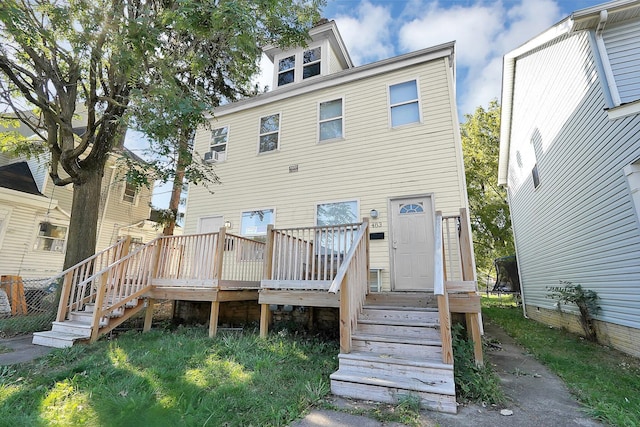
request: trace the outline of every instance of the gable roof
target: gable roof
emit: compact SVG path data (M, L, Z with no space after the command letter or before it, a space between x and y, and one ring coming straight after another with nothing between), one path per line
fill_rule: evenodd
M578 31L593 30L597 29L603 19L609 24L623 21L634 18L640 17L640 0L615 0L609 2L576 11L566 18L517 48L506 54L503 59L503 72L502 83L500 144L498 174L498 185L507 185L508 166L513 102L513 89L515 80L516 64L517 58L558 38Z
M39 191L27 162L22 161L0 167L0 187L6 188L29 194L44 196Z

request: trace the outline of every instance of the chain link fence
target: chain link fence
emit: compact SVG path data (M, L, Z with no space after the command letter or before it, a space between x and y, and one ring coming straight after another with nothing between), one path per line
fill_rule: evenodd
M57 311L57 301L58 289L62 280L61 277L37 278L23 279L18 276L2 276L0 282L0 337L6 337L51 329L51 322L55 319Z

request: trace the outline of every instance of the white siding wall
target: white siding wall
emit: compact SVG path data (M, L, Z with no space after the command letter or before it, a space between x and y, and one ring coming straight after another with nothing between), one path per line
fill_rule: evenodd
M640 21L635 20L606 28L603 34L607 51L616 83L622 103L630 102L640 100Z
M9 207L10 211L10 222L6 228L0 250L0 275L20 275L26 278L36 278L56 276L62 269L65 253L41 251L34 250L39 223L44 220L47 210L46 203L32 204L27 200L22 203L16 201L20 193L10 190L0 190L0 209L5 210ZM48 219L55 225L68 225L68 218L55 209L50 209ZM15 195L10 199L3 198L7 192ZM24 199L29 197L24 195Z
M326 89L236 113L219 116L213 126L230 125L227 161L216 164L216 170L222 181L222 185L212 187L213 195L201 186L190 186L184 234L196 233L198 218L218 214L232 222L231 233L239 233L241 212L250 209L275 208L275 227L310 226L315 224L316 203L346 200L359 200L360 217L368 216L372 208L379 210L381 227L372 230L385 232L385 240L371 241L371 266L384 268L383 281L389 286L389 261L388 198L397 196L434 193L435 208L446 214L457 214L465 201L462 183L462 161L455 141L458 124L453 121L452 96L446 74L451 72L443 58L420 65ZM387 91L387 85L418 78L423 122L396 129L389 129ZM317 102L339 98L344 98L345 140L317 144ZM280 151L257 155L259 117L281 112ZM207 150L211 133L202 129L196 136L195 150L202 153ZM289 165L298 165L298 172L289 173Z
M613 121L608 120L601 82L598 78L589 33L580 33L542 48L518 60L516 66L513 115L508 181L512 217L526 304L554 309L554 301L546 298L548 286L557 286L560 280L578 283L597 292L602 299L600 320L640 328L640 234L634 209L622 169L640 156L640 117L635 116ZM534 190L531 175L531 139L536 139L536 154L541 186Z

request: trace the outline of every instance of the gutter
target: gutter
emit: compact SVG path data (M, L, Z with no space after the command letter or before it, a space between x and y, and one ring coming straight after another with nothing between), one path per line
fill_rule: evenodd
M607 10L601 10L599 16L599 21L595 33L595 37L600 64L602 66L607 84L613 104L613 106L618 106L621 104L621 100L609 59L603 37L603 32L608 19L609 15Z

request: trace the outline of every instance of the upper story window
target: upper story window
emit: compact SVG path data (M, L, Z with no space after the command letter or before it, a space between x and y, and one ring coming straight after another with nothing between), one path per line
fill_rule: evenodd
M304 80L321 74L322 64L322 48L319 46L279 59L277 65L277 87L286 85L290 83L299 82Z
M332 101L322 102L319 105L319 141L323 141L342 138L344 134L343 121L343 99L330 100Z
M417 85L417 80L410 81L389 86L390 115L391 119L391 126L394 127L412 123L420 122L420 110Z
M278 63L278 86L281 86L290 83L294 82L295 76L295 54L286 58L281 59Z
M321 70L320 68L321 62L321 46L313 49L308 50L303 53L303 80L320 74Z
M54 252L63 252L67 233L67 227L53 224L47 221L39 223L38 233L34 248L36 250Z
M123 196L122 201L134 204L137 202L137 198L138 192L137 188L134 184L127 182L126 181L125 186L123 193Z
M272 114L274 115L265 116L260 118L259 153L269 152L279 149L280 114Z
M212 130L211 135L211 140L210 145L209 152L205 154L205 161L222 161L226 160L226 151L228 140L228 133L229 127L225 125L224 127L216 128Z

